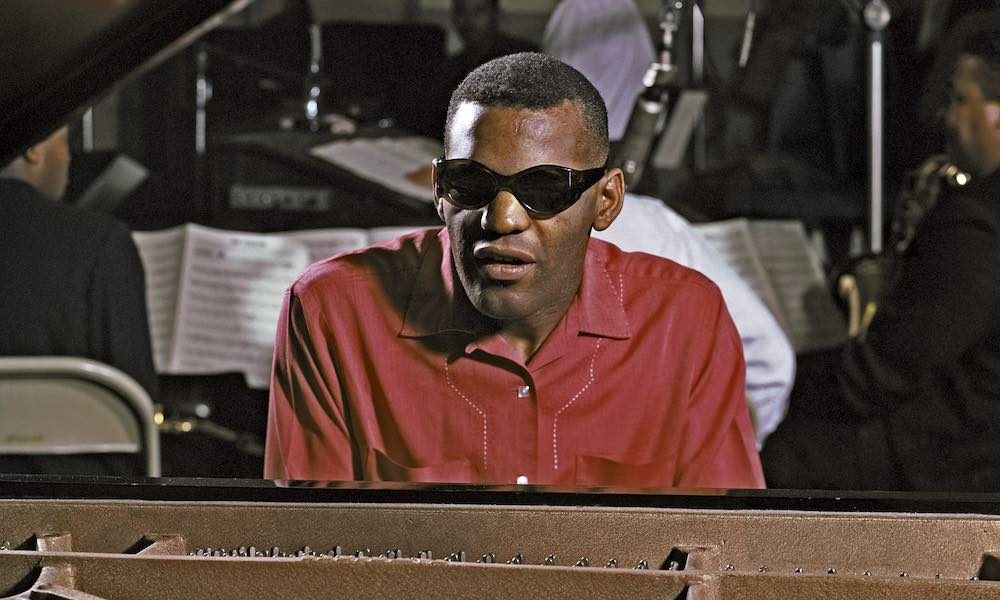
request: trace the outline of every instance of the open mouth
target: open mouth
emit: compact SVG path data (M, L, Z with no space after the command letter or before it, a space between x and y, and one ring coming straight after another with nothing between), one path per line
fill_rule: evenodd
M534 268L535 263L525 256L489 251L476 252L476 263L480 271L486 278L498 281L510 282L519 280L527 275Z

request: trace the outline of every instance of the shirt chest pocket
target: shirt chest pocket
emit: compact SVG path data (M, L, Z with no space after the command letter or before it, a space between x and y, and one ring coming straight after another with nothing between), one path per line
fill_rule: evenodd
M642 463L629 463L598 456L581 455L576 458L574 482L579 485L600 486L648 487L669 487L673 485L676 472L676 457L672 456L654 461Z
M449 460L433 464L419 465L404 465L377 449L372 448L368 450L366 459L364 479L371 481L387 481L441 483L466 483L478 481L479 477L474 465L468 460L463 458Z

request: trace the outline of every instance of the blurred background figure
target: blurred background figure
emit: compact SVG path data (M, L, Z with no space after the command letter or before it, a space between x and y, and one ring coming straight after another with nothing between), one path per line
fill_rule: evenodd
M59 203L67 185L70 156L67 126L30 147L0 171L0 281L4 281L0 302L0 355L64 355L92 358L120 369L135 379L155 398L157 381L152 362L142 266L128 229L112 217Z
M1000 249L1000 30L986 29L966 37L952 71L951 98L945 113L949 163L930 175L919 221L894 249L883 292L872 305L874 312L862 319L859 334L841 350L811 362L810 375L798 380L789 417L769 440L763 455L769 486L806 488L1000 491L1000 405L996 402L1000 381Z
M425 124L420 132L435 139L442 139L447 108L452 92L473 69L497 57L524 51L538 51L537 46L533 42L509 35L500 29L500 0L451 0L451 22L462 44L461 50L447 58L438 72L440 77L432 84L429 99L425 102L430 113L424 120Z
M542 42L543 51L559 58L585 75L599 90L608 109L609 133L612 142L621 140L637 97L643 89L643 76L654 59L654 47L649 31L633 0L561 0L547 21Z

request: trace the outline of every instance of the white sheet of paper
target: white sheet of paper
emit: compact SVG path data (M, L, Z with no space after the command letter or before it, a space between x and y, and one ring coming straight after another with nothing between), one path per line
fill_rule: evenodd
M154 364L158 372L167 372L174 331L178 291L181 272L181 263L186 231L184 225L165 230L152 232L134 232L132 236L136 244L145 271L146 297Z
M695 228L739 276L758 296L770 310L787 334L789 329L781 304L768 276L767 272L756 251L749 224L746 219L735 219L731 220L696 224Z
M773 288L777 293L788 323L790 339L798 352L806 352L833 347L842 343L846 338L846 323L841 312L835 307L819 260L810 246L803 224L798 221L763 220L750 222L750 226L761 261L766 267Z
M178 315L172 351L171 371L189 373L215 373L229 371L243 371L250 387L266 387L269 381L275 331L284 291L308 263L309 255L304 245L280 236L217 230L189 224L177 310Z
M407 179L406 175L424 167L429 167L434 158L442 156L443 150L440 142L427 137L412 136L393 138L362 138L332 142L311 148L311 154L365 178L376 182L395 191L428 203L433 202L431 186L419 185Z

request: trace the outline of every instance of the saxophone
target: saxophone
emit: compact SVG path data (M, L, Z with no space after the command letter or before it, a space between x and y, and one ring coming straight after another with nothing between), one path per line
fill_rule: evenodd
M901 197L892 220L890 242L889 247L893 260L898 260L906 251L913 239L917 228L928 212L935 207L945 189L963 187L971 180L971 176L949 161L947 155L939 154L930 157L918 168L908 172L905 177Z
M929 157L917 168L906 173L898 203L890 227L890 241L884 254L857 258L837 279L837 292L848 311L848 334L863 340L868 327L876 312L883 293L897 277L902 258L912 242L919 226L925 217L937 204L947 190L967 185L971 180L971 176L949 160L943 153Z

